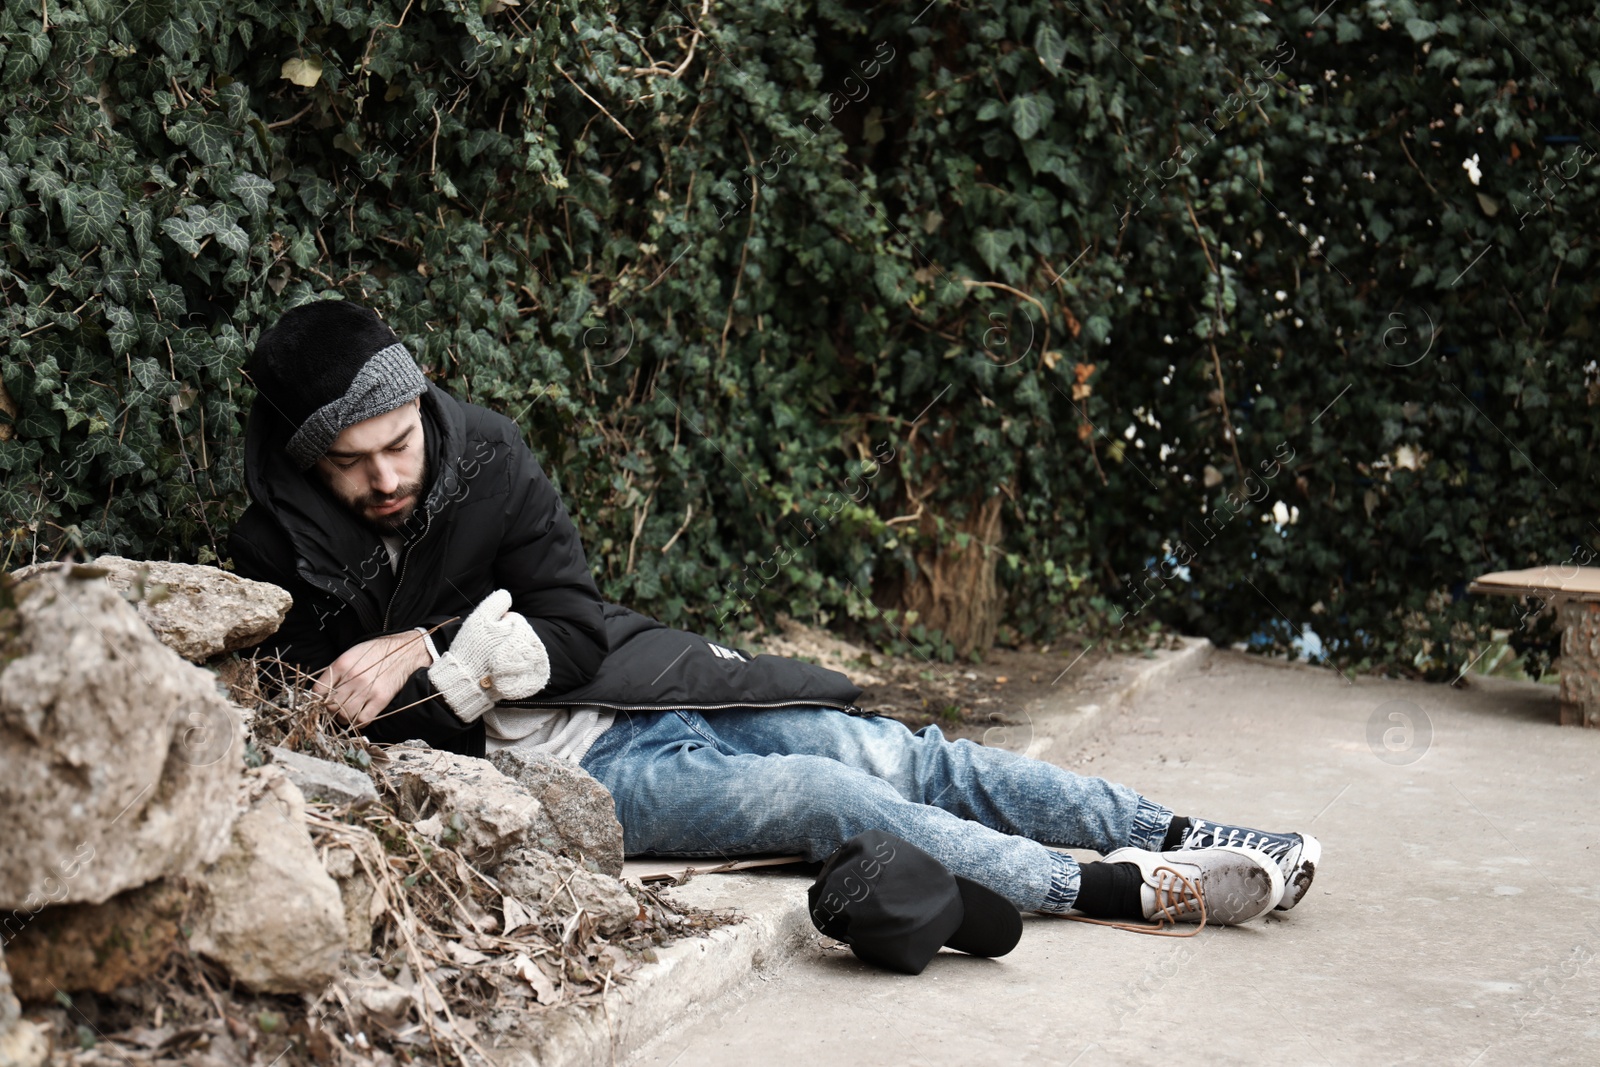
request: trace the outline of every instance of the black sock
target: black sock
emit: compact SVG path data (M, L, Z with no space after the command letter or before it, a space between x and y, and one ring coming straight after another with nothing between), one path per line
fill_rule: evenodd
M1179 848L1191 825L1190 819L1186 817L1174 816L1170 823L1159 851L1166 852Z
M1125 919L1144 919L1139 890L1143 882L1142 873L1135 863L1122 863L1089 862L1080 864L1080 888L1073 907L1092 918Z

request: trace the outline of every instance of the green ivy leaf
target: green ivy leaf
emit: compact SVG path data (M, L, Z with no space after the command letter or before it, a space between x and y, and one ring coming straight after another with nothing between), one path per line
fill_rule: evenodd
M333 207L337 199L337 194L333 185L320 177L311 177L300 182L298 190L300 199L312 216L320 217Z
M985 228L977 231L974 237L974 246L980 257L992 273L998 273L1012 244L1012 232L1008 230L998 230Z
M162 221L161 228L179 247L193 256L198 256L201 250L201 239L211 231L209 220L197 221L191 217L175 216Z
M1023 153L1031 172L1035 174L1046 173L1053 174L1064 182L1068 182L1071 176L1066 162L1060 155L1059 147L1051 139L1034 139L1023 144Z
M67 184L61 174L48 165L30 167L28 172L29 182L32 189L40 195L41 199L47 199L60 204Z
M247 254L249 250L249 238L243 229L233 222L220 222L214 225L214 233L219 244L241 255Z
M1028 94L1013 98L1010 107L1013 129L1019 139L1026 141L1031 139L1050 121L1054 111L1054 103L1049 97L1038 94Z
M133 0L121 9L120 19L134 34L142 37L157 29L171 14L174 0Z
M168 137L176 143L188 147L204 164L215 165L231 162L234 154L232 144L234 132L227 124L225 117L217 113L201 113L197 115L190 109L183 118L169 126Z
M1035 35L1034 46L1042 66L1054 77L1060 74L1066 51L1066 43L1051 21L1041 21Z
M1405 26L1408 33L1413 40L1420 43L1434 36L1438 29L1437 24L1431 21L1413 17L1406 20Z
M145 468L146 462L137 451L125 444L112 444L105 466L106 476L115 478L122 477Z
M245 171L236 176L230 187L253 218L260 218L267 213L275 187L273 183L249 171Z
M154 226L154 215L145 204L137 204L130 207L128 223L133 236L135 248L141 252L147 249Z
M110 324L107 336L114 355L122 356L132 351L138 342L137 322L133 313L126 308L113 304L107 304L104 312Z
M0 152L0 211L4 211L14 204L23 203L22 180L26 174L24 167L9 165L4 154Z
M69 240L78 248L88 248L96 241L110 240L117 231L123 204L121 194L102 188L92 187L87 189L69 188L63 192L62 209L68 229Z
M200 28L190 15L182 14L168 19L155 33L155 43L173 59L182 59L194 44Z

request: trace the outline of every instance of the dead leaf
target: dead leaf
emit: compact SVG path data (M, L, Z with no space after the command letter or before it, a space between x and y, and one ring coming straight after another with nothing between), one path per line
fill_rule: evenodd
M538 1001L543 1004L554 1004L557 998L557 991L553 982L534 961L524 954L518 954L512 962L515 973L526 982L533 991Z
M1410 445L1401 445L1396 451L1393 464L1397 470L1405 470L1420 471L1426 464L1428 457L1428 453L1422 452Z
M520 902L510 895L504 895L502 899L503 929L502 934L509 935L516 929L534 922L534 918Z
M442 1013L448 1008L437 986L436 974L442 977L447 969L438 969L434 972L414 976L409 965L402 965L396 977L394 984L413 998L420 1012L428 1015Z
M369 923L375 923L388 912L389 906L384 885L380 882L373 885L373 892L368 911Z
M320 57L312 56L307 58L295 57L285 60L281 66L280 73L282 78L302 87L313 87L320 81L323 69L323 65Z
M478 951L492 952L500 948L493 938L479 936L475 933L468 933L461 938L461 943L464 947ZM495 928L491 926L490 932Z
M1080 401L1088 398L1092 393L1092 386L1078 382L1071 387L1071 393L1073 401Z
M388 1027L396 1026L408 1015L415 1003L415 998L412 990L384 978L380 973L366 978L348 974L344 980L346 984L345 997L346 1003L356 1007L361 1014L371 1017ZM404 976L409 980L409 972Z
M1085 383L1092 376L1096 369L1097 365L1093 364L1076 363L1074 369L1075 378L1078 383Z
M117 1040L137 1045L146 1049L157 1049L170 1039L175 1032L175 1027L168 1025L155 1028L137 1028L113 1035Z
M19 408L4 386L3 382L0 382L0 413L4 413L10 420L14 421L19 413ZM0 423L0 441L9 440L13 435L13 429L10 423Z
M1061 308L1069 333L1073 339L1077 339L1081 332L1082 327L1080 322L1069 308L1061 304Z
M456 941L445 941L446 952L453 961L464 966L480 965L489 961L490 957L483 953L468 948Z
M578 932L581 924L587 913L581 908L568 918L563 927L561 939L562 944L571 943L574 933Z

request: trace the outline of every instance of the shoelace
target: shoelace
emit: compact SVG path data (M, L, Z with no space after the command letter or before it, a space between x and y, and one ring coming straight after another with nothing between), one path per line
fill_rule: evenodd
M1300 842L1293 838L1262 834L1247 846L1258 849L1280 863L1285 861L1290 853ZM1243 839L1233 840L1231 836L1208 829L1197 834L1191 834L1185 841L1182 848L1191 849L1231 845L1244 845Z
M1137 924L1072 915L1062 917L1075 921L1107 926L1132 932L1169 937L1193 937L1206 926L1207 918L1204 896L1198 884L1173 867L1163 865L1153 869L1157 884L1153 885L1156 901L1156 921L1152 924ZM1192 929L1181 932L1177 929L1179 908L1198 906L1201 920ZM1172 876L1163 879L1163 873Z

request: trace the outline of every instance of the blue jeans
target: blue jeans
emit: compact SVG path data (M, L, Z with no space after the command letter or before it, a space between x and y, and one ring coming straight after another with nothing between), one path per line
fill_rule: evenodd
M1123 786L967 740L946 741L935 725L914 732L892 718L852 716L829 707L790 709L732 709L704 715L691 711L622 712L582 759L581 766L611 791L623 830L625 854L724 857L763 853L801 854L811 861L824 860L846 840L873 827L898 835L939 859L955 873L987 885L1025 911L1065 912L1077 898L1080 868L1072 857L1044 846L1089 848L1103 853L1128 845L1158 851L1173 813Z

